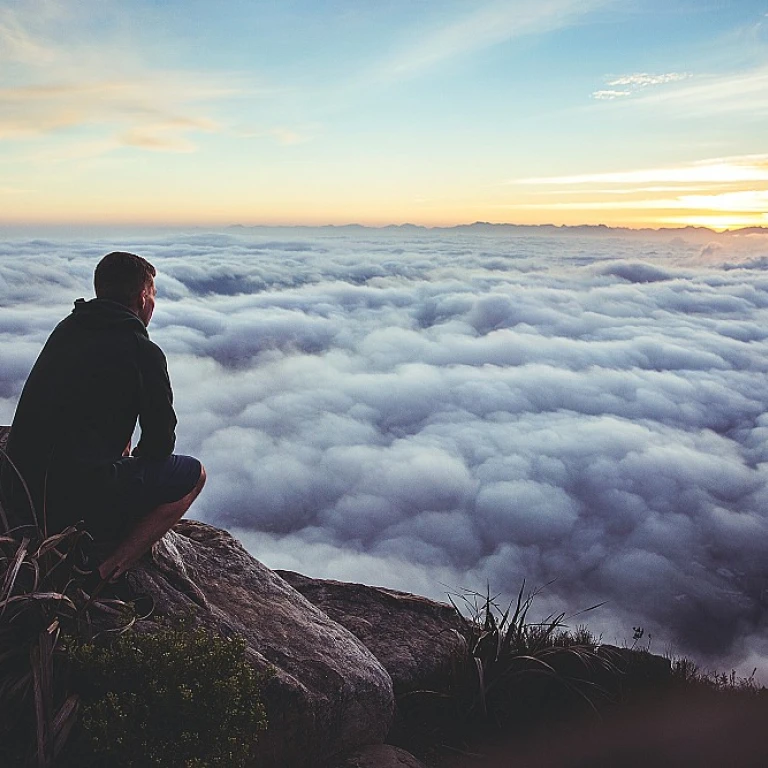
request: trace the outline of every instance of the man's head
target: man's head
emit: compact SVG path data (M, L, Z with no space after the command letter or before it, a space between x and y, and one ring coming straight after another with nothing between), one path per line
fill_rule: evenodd
M94 285L97 298L112 300L125 306L139 316L144 323L148 325L154 309L156 292L154 282L156 270L148 261L137 255L125 252L112 252L103 257L96 268L94 276Z

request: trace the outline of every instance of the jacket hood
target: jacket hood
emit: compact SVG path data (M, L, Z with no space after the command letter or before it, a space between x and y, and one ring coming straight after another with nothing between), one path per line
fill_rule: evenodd
M126 324L135 332L139 332L148 337L148 333L146 327L140 318L126 307L116 302L105 299L94 299L87 301L81 298L75 301L72 315L76 321L91 329L108 328Z

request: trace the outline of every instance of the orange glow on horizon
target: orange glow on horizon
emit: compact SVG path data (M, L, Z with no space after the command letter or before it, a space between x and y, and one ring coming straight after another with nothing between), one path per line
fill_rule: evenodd
M748 227L762 227L768 229L768 216L691 214L672 217L620 216L615 218L566 216L496 217L481 215L465 217L442 216L398 216L390 218L342 216L327 218L297 215L204 217L188 216L110 216L36 217L0 218L0 228L41 226L72 227L185 228L242 226L247 227L314 227L356 225L377 228L410 224L427 228L447 228L481 222L500 225L573 227L580 226L601 226L634 230L670 228L704 227L717 231L735 230Z
M554 202L550 205L533 203L530 196L508 203L490 199L479 202L468 200L408 200L398 203L390 199L326 200L321 203L314 199L288 200L284 198L267 201L260 199L230 201L219 199L213 205L201 196L191 200L163 199L162 195L136 200L128 193L117 199L106 196L100 199L91 193L88 200L55 198L43 205L40 200L24 204L17 197L15 206L0 204L0 226L27 226L162 227L169 228L245 226L340 226L352 224L377 227L407 223L427 227L449 227L482 221L500 224L574 226L604 226L636 229L695 226L723 230L754 226L768 227L768 213L761 210L734 210L704 204L715 202L712 196L701 196L701 206L681 204L694 197L661 200L627 199L622 206L615 201L586 200ZM744 202L739 198L723 198L723 202Z
M768 228L768 215L764 214L731 214L714 214L698 215L693 214L682 217L669 217L661 220L661 226L699 226L721 231L734 230L747 227L761 227Z

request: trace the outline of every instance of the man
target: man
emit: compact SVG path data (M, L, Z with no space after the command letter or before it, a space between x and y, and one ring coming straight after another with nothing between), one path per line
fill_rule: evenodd
M57 326L47 341L24 386L13 421L7 451L11 462L3 462L1 486L10 521L19 533L37 528L48 536L82 520L104 558L97 568L101 579L115 580L172 527L192 504L205 483L206 473L197 458L174 455L176 417L165 355L149 338L147 330L155 305L155 268L146 260L132 253L108 253L95 268L95 300L77 299L73 312ZM130 456L130 441L138 419L141 438Z

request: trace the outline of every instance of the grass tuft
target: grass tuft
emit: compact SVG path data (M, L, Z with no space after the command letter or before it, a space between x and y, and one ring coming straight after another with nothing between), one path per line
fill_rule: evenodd
M129 626L134 619L130 606L117 600L106 601L94 600L82 587L82 573L77 572L75 564L83 559L82 549L89 537L75 526L48 538L26 536L19 541L10 535L0 536L0 705L3 715L0 719L0 765L32 765L42 768L54 765L78 715L79 699L68 694L66 682L66 665L63 660L62 639L65 635L93 637L95 624L121 630ZM34 734L34 743L24 744L25 734Z
M430 762L438 751L470 753L501 738L556 722L575 713L597 715L601 705L610 695L597 681L617 673L611 661L598 653L599 642L583 624L571 629L566 623L566 614L552 615L540 621L530 621L529 613L542 588L527 592L524 582L515 600L504 606L489 589L484 593L465 589L448 595L448 599L465 622L467 655L454 671L448 691L416 691L400 696L394 741Z

